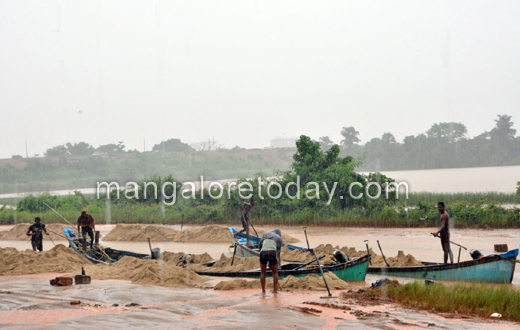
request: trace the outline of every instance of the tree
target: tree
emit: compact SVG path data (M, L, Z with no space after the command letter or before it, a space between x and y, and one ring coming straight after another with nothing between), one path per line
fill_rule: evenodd
M125 145L121 144L124 142L120 141L117 145L115 144L110 144L102 145L95 149L95 151L102 152L108 154L121 154L125 152L124 150L125 146Z
M195 149L185 143L182 143L180 139L177 139L173 138L166 141L163 141L153 146L152 151L173 152L188 152L195 151Z
M514 139L517 130L512 128L514 124L511 120L512 116L504 115L497 115L499 118L494 120L496 124L494 128L490 132L491 139L499 142L503 142Z
M334 143L328 136L324 136L319 138L319 142L323 150L328 150Z
M73 143L75 144L67 143L66 143L65 147L67 148L68 152L69 155L74 156L85 156L90 155L93 153L94 149L91 145L85 142L81 142L77 143Z
M219 143L213 138L214 139L209 139L206 141L199 142L191 144L191 148L192 147L197 151L214 151L223 147L223 144Z
M446 139L450 142L457 142L467 134L467 130L464 124L460 123L450 122L443 122L437 123L432 125L432 126L426 133L429 138Z
M355 130L356 129L352 126L348 127L343 127L341 131L341 135L345 138L341 141L341 145L347 147L351 147L355 144L359 143L360 141L361 140L357 137L359 134L359 132Z
M393 134L387 132L382 135L381 141L385 144L395 144L396 142L396 140Z
M68 148L63 145L59 145L61 146L56 146L48 149L45 151L44 156L49 157L65 157L69 155L69 153Z

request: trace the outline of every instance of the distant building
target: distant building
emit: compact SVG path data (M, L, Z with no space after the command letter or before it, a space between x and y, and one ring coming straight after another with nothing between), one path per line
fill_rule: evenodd
M291 137L287 138L283 137L278 137L270 140L270 148L296 148L296 144L297 138Z

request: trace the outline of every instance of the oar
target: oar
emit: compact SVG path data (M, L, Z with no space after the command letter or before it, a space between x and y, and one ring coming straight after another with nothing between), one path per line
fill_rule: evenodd
M298 270L311 264L315 262L315 260L311 260L313 261L308 262L293 269L293 271ZM321 259L325 257L325 255L321 256L317 259Z
M45 202L41 202L49 208L64 220L71 225L74 229L74 225L66 219L59 213L47 204ZM78 230L78 237L80 237L81 236Z
M255 225L253 225L251 220L249 220L249 223L252 227L255 232L256 236L259 237L259 236L254 226Z
M52 242L54 246L56 245L53 240L51 236L49 235L51 234L45 233L47 234L49 238Z
M364 241L366 245L367 250L367 254L370 255L368 243L369 242L368 240L364 240ZM372 265L371 260L371 258L369 258L369 264Z
M233 256L232 260L231 265L232 267L234 263L234 260L236 252L237 247L237 243L235 241L234 248Z
M467 248L450 240L450 243L460 247L466 250L467 250ZM438 235L435 234L437 233L430 233L434 236L440 238L440 236Z
M379 242L379 240L377 240L378 245L383 258L387 266L390 267L390 266L387 261L383 253L381 246Z
M308 250L312 252L316 260L319 269L323 279L328 292L328 297L325 298L332 298L332 294L331 293L328 285L324 274L320 263L318 258L314 250L315 249L311 249L309 244L306 231L306 227L303 227L304 233L305 233L306 241L308 246Z
M147 238L148 241L151 254L150 256L152 260L153 258L154 260L154 256L153 254L151 245L150 240L150 238Z

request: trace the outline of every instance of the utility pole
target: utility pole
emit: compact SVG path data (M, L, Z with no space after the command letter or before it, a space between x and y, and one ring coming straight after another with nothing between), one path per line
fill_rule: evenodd
M27 159L28 157L28 151L27 142L25 142L26 156Z
M145 143L145 139L143 139L143 152L147 151L146 150Z

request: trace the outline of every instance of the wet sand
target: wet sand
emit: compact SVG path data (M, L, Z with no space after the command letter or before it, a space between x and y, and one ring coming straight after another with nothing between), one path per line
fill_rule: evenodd
M51 287L48 280L58 274L38 274L18 276L0 276L0 329L28 329L97 328L101 329L118 328L123 324L130 328L168 329L173 328L206 328L214 329L243 328L274 320L279 329L408 329L431 328L476 329L518 329L518 324L502 321L478 318L462 318L458 315L435 314L407 309L393 304L370 304L352 299L322 299L324 291L301 291L283 292L276 297L270 294L263 298L258 289L219 291L211 289L173 288L133 284L127 281L115 280L94 280L92 284L67 287ZM371 248L378 252L377 240L379 240L387 257L395 256L399 250L409 253L421 260L442 261L442 252L439 240L428 234L435 228L414 228L410 229L307 227L310 246L329 243L333 245L354 247L359 250L364 249L364 240L368 239ZM517 248L520 241L520 230L454 230L452 232L452 240L470 248L476 248L491 254L494 244L508 244L510 249ZM222 253L231 257L229 243L152 242L154 247L161 247L162 251L197 253L209 252L216 260ZM147 242L101 242L107 246L139 252L149 252ZM305 246L305 238L300 227L283 227L284 232L300 240L296 245ZM348 284L354 290L366 287L381 277L367 274L366 282ZM0 241L2 247L11 246L23 250L31 246L26 241ZM306 302L323 303L323 301L350 307L348 311L316 305L303 304ZM513 284L520 285L520 267L517 267ZM231 279L210 278L209 286ZM369 313L369 317L359 317L351 311L359 311ZM106 233L115 226L104 225L99 228ZM83 303L78 306L70 306L71 300L79 300ZM52 242L44 242L45 251L53 247ZM323 312L305 312L301 308L312 308ZM141 305L133 307L123 307L132 301ZM464 250L461 259L466 260L471 257ZM400 284L414 279L399 279ZM336 291L333 295L339 297L342 291ZM454 249L455 257L459 251Z
M439 228L361 228L339 227L315 227L307 226L309 244L313 247L323 244L353 247L359 250L366 250L364 240L368 240L369 245L376 253L381 254L377 245L378 239L386 257L395 257L399 251L412 255L418 260L434 262L443 262L443 253L439 239L430 235L431 231L435 231ZM484 254L493 254L494 244L507 244L509 249L520 248L520 229L501 229L495 230L473 229L451 229L451 240L467 248L467 250L461 249L461 261L472 259L469 254L470 249L477 249ZM152 247L158 247L163 251L181 252L195 254L209 253L213 258L218 259L223 252L226 256L232 256L232 250L229 243L164 242L152 242ZM127 250L142 253L150 253L148 242L106 242L102 240L101 244L117 249ZM301 227L291 226L281 227L283 232L299 240L301 240L293 245L306 247L305 237ZM31 249L30 241L0 241L0 247L14 247L20 250ZM100 225L96 228L101 231L101 237L105 236L116 225ZM520 285L520 267L516 267L513 285ZM451 245L455 260L458 258L459 249L457 246ZM48 250L53 247L52 243L44 241L44 250ZM13 226L0 226L0 230L9 230ZM67 241L55 241L56 244L68 245ZM181 225L173 225L172 228L179 230Z
M91 284L66 287L51 287L47 282L57 274L41 274L29 276L0 277L0 328L19 329L92 329L107 329L124 327L134 329L192 329L196 328L213 329L246 328L260 325L282 329L415 329L423 328L476 329L515 329L519 325L511 322L486 320L477 318L464 318L457 315L445 314L441 315L407 309L394 304L372 304L364 300L356 301L350 298L342 298L338 290L332 294L339 298L323 299L324 292L299 291L283 292L276 297L269 293L264 297L255 289L224 291L193 289L178 289L130 284L124 281L95 281ZM350 310L332 308L319 305L325 303L336 304ZM357 290L365 284L351 283L352 290ZM71 305L70 301L81 300L81 305ZM131 307L124 306L133 302L140 305ZM310 308L314 310L305 312L301 309Z

